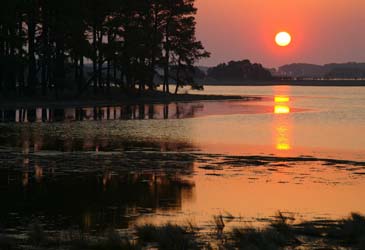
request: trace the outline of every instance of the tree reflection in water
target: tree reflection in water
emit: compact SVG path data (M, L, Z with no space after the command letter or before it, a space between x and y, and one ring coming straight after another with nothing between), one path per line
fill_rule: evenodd
M194 159L188 157L163 155L163 153L120 153L116 155L103 155L82 153L76 154L37 155L32 153L8 153L7 160L3 154L0 166L0 194L2 198L2 205L0 209L0 223L6 228L12 228L25 229L34 218L40 219L49 229L58 230L66 230L74 227L89 230L97 230L112 226L119 228L127 228L140 216L161 211L177 211L181 209L182 203L190 200L194 195L194 184L190 179L193 169ZM79 161L87 156L89 160ZM173 159L173 163L169 163L169 159Z
M105 107L66 108L35 108L25 109L21 108L17 109L0 109L0 122L34 123L35 122L52 122L75 121L90 121L113 120L131 120L138 119L142 120L147 119L176 119L191 118L204 109L204 104L200 103L176 103L172 104L152 104L146 105L142 104L136 105L129 105Z
M109 129L102 127L100 131L98 123L69 123L69 121L77 121L181 118L193 116L202 106L198 104L173 104L169 105L132 105L120 107L72 108L60 109L33 109L1 110L0 121L12 123L0 125L0 140L3 150L0 150L0 195L2 199L0 210L0 223L4 228L25 230L29 223L35 218L39 219L47 228L57 230L66 230L70 228L81 228L87 230L96 230L111 226L118 228L126 228L142 215L154 214L160 211L179 211L184 201L189 201L194 195L194 184L191 180L195 158L183 153L170 154L165 151L179 152L192 149L193 145L183 142L151 141L130 139L126 140L109 134ZM61 130L54 133L54 126ZM49 124L58 121L62 122L57 124ZM69 133L70 129L78 134ZM13 122L26 123L17 125Z

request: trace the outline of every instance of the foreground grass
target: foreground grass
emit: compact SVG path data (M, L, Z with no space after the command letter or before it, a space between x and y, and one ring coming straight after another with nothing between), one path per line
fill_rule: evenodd
M182 250L187 249L196 250L204 248L203 244L199 244L199 238L195 229L192 226L186 227L169 224L161 227L157 227L153 225L148 225L137 227L137 232L138 240L142 246L147 247L153 245L160 250Z
M294 219L279 213L265 228L257 228L244 226L235 228L225 231L225 217L220 215L214 218L214 230L208 233L200 230L192 225L182 226L170 224L159 226L151 225L137 226L132 236L123 236L114 229L107 229L101 236L93 237L82 232L71 231L57 237L48 235L37 221L30 225L26 239L20 240L1 234L0 239L0 250L26 249L43 250L43 249L96 250L141 250L145 249L168 250L267 250L294 249L348 249L361 250L365 249L365 216L354 213L345 219L337 221L316 221L300 223L294 223Z

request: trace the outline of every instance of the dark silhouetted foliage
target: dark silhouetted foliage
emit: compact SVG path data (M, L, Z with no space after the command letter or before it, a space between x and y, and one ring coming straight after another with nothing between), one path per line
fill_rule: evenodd
M270 71L266 69L260 64L255 64L257 63L252 64L249 60L245 60L241 61L231 61L227 63L220 64L215 67L208 69L208 77L214 79L218 81L232 81L237 82L251 80L270 80L272 77Z
M209 56L202 44L195 36L195 15L197 10L194 5L195 0L106 0L67 0L59 1L37 0L2 0L0 11L0 93L34 96L42 94L43 96L53 94L57 96L67 93L81 94L92 90L95 94L107 92L112 88L120 88L124 90L137 89L141 92L147 89L155 89L158 78L163 84L163 90L168 93L170 80L175 78L179 86L186 82L183 72L191 69L198 59ZM172 66L177 69L172 77L171 70Z

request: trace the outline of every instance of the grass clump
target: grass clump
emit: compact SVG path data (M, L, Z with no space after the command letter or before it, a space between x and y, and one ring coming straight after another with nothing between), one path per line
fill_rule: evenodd
M2 225L0 223L0 249L3 250L11 250L15 249L16 244L14 239L8 236L5 232Z
M252 250L275 250L280 249L287 244L286 238L274 229L263 229L263 230L252 228L237 228L233 229L231 238L232 242L230 247L227 247L227 249Z
M32 246L40 246L46 243L47 239L47 237L42 225L41 224L38 220L35 220L34 222L29 225L28 234L27 232L28 240Z
M301 243L297 238L294 232L293 227L291 223L294 219L286 216L282 213L278 212L277 216L275 216L275 220L272 221L269 226L263 229L249 227L241 228L234 228L231 233L230 240L227 245L226 249L251 250L277 250L282 249L286 247L292 246L296 246Z
M99 250L135 250L139 248L128 239L124 237L121 237L119 233L113 229L109 229L106 233L106 236L104 240L99 241L95 244L94 249Z
M14 239L4 235L0 235L0 249L3 250L11 250L16 249L16 243Z
M138 238L140 243L144 245L153 244L160 250L191 250L200 249L196 234L192 227L186 227L169 224L164 226L144 225L136 228Z
M338 223L336 227L331 227L329 230L328 235L330 238L338 240L342 242L347 245L360 245L365 246L365 216L362 215L357 213L352 213L349 218L343 220Z
M223 215L219 214L221 215L213 216L213 218L215 229L215 230L218 236L222 236L225 226L225 224L224 220Z
M70 239L68 242L71 250L139 250L140 248L130 240L126 238L121 236L116 230L112 229L108 229L103 236L93 240L93 239L81 233L82 234L71 235Z

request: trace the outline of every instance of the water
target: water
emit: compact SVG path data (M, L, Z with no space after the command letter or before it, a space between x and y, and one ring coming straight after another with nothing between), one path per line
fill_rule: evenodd
M174 103L167 105L136 105L117 107L54 108L46 107L35 109L0 109L0 193L2 200L0 211L0 225L6 229L25 230L34 217L42 221L49 229L58 230L77 228L92 230L113 226L123 229L129 228L136 224L150 222L156 223L193 221L202 226L210 224L213 215L222 214L233 215L232 225L242 221L256 223L275 214L279 210L293 213L301 218L339 218L351 212L365 210L365 201L361 199L365 184L365 87L253 87L208 86L203 94L225 94L261 96L262 100L242 101L217 101L186 103Z

